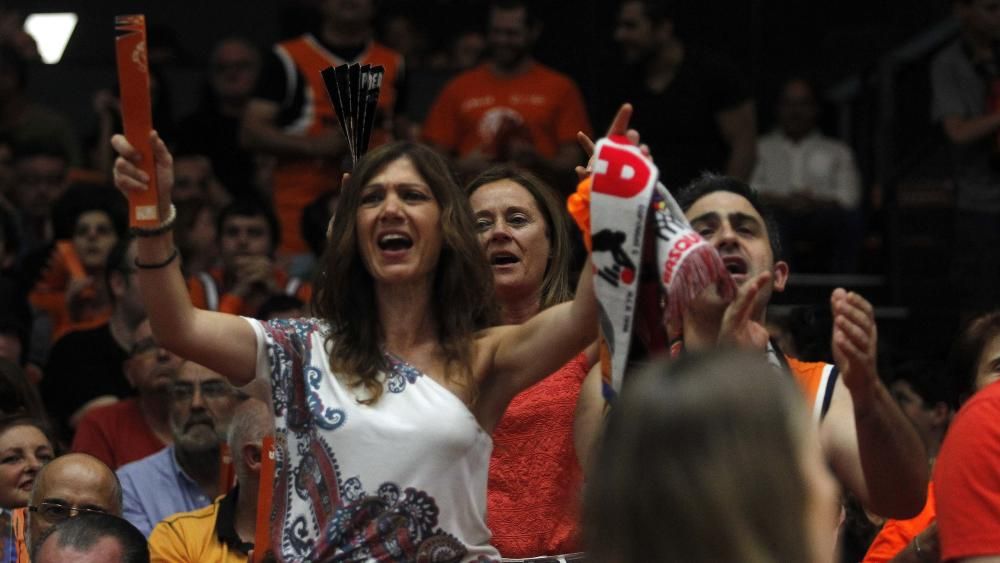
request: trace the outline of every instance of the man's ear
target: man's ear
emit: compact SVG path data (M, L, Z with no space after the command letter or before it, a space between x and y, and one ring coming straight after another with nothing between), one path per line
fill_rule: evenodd
M773 280L773 290L779 292L783 291L787 282L789 274L789 267L787 263L783 261L777 261L772 268Z
M242 462L255 474L259 474L261 463L262 447L258 444L246 444L242 446L241 455Z

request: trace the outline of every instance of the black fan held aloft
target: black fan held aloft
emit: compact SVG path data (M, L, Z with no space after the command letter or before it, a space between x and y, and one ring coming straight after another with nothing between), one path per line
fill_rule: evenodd
M360 65L355 63L326 68L321 72L328 95L332 103L344 135L354 164L366 153L371 137L384 70L383 66Z

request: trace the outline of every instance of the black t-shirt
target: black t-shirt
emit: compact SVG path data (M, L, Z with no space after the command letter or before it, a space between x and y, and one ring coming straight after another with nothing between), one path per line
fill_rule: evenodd
M688 51L672 82L661 92L652 92L646 87L643 72L637 68L627 68L621 81L607 86L614 94L610 97L611 105L602 112L611 115L625 101L632 103L634 110L630 126L638 130L644 143L648 144L665 186L673 192L690 182L704 171L723 172L730 152L718 126L717 114L733 109L751 99L750 91L731 64L717 57L694 51Z
M51 417L57 421L62 432L69 436L69 418L82 406L91 400L103 395L123 397L135 394L125 377L123 367L127 354L112 337L109 323L95 328L70 332L55 342L51 350L40 387L43 401Z

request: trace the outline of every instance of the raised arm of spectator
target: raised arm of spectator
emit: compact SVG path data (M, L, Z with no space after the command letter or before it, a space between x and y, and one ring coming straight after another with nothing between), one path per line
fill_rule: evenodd
M949 140L954 144L967 144L976 142L990 135L995 134L1000 127L1000 112L971 117L952 116L946 117L941 121L944 131Z
M224 375L235 385L242 386L254 380L256 360L256 337L250 325L236 316L196 309L192 304L181 269L171 229L166 227L161 234L138 237L136 259L140 289L155 338L160 344L182 357L203 365ZM121 135L114 135L111 142L118 154L113 170L115 185L126 194L147 189L150 178L138 166L142 155ZM151 138L159 196L160 217L166 218L170 215L171 195L174 180L172 156L159 136L153 131Z
M836 289L830 298L834 321L832 345L835 360L841 375L836 384L830 409L821 426L821 438L826 455L838 477L869 509L883 516L899 519L909 518L919 513L925 502L928 474L924 448L916 432L881 381L876 369L876 353L877 333L873 309L870 303L858 294Z
M735 107L721 111L715 115L721 133L729 147L730 151L726 167L726 174L745 181L749 180L757 160L757 129L753 100L748 100Z
M276 125L281 106L271 101L255 98L248 103L241 125L240 141L244 148L274 155L310 158L321 158L338 159L347 154L347 144L340 130L332 129L323 135L316 137L289 134L284 132Z

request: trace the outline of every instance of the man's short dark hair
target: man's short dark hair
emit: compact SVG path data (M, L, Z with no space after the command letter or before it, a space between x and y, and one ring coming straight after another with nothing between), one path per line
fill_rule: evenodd
M774 260L777 261L783 258L780 233L772 212L762 201L758 192L748 184L735 178L712 173L706 172L688 185L681 189L677 195L677 201L681 208L686 212L701 198L715 192L723 191L733 193L746 199L763 219L765 224Z
M278 248L280 241L280 231L278 219L272 207L260 199L252 197L242 197L235 200L220 211L217 218L217 229L218 237L222 238L224 223L231 217L235 216L246 217L264 217L269 227L272 246L272 251Z
M37 558L43 545L53 535L57 546L83 552L87 551L104 538L110 538L118 542L122 549L121 563L149 563L150 555L146 539L142 533L125 519L111 515L87 513L59 522L43 532L34 545L33 554Z

